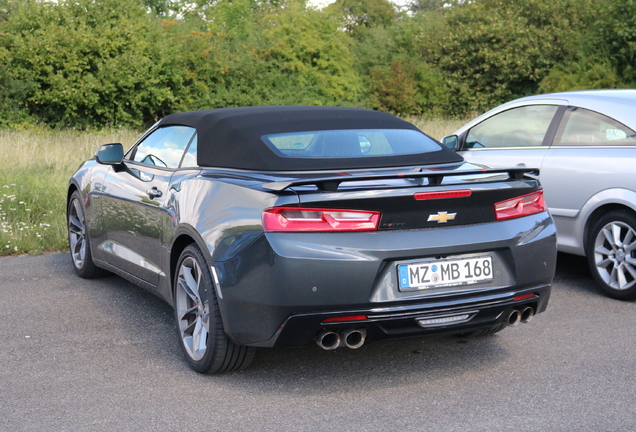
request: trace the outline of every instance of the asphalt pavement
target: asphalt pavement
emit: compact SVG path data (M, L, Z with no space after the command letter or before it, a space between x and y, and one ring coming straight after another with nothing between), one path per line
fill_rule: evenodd
M66 253L0 258L0 431L455 431L636 431L636 303L609 299L596 290L583 258L560 255L549 308L530 322L487 337L471 339L453 337L384 342L366 345L359 350L320 351L317 347L259 350L252 366L245 371L217 376L203 376L190 370L180 355L171 308L156 297L115 276L88 281L75 276Z

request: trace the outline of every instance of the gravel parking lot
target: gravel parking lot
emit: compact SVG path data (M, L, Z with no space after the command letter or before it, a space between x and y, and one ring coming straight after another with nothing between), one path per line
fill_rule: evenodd
M488 337L469 339L451 337L374 343L355 351L324 352L314 346L300 349L260 350L252 367L242 372L216 376L204 376L191 371L182 359L175 333L171 308L152 295L115 276L91 281L76 278L66 253L0 258L0 429L15 431L117 431L138 430L169 431L322 431L326 430L349 431L636 431L636 302L621 302L604 297L596 289L582 258L561 255L548 311L530 322Z

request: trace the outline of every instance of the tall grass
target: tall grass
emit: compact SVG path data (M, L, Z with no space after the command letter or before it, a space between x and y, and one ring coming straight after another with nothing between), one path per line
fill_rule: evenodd
M473 118L456 119L444 118L433 119L420 117L407 117L404 119L414 124L424 132L430 136L439 140L445 136L451 134Z
M100 144L111 142L122 142L125 146L133 142L138 133L126 130L108 130L96 132L52 131L48 129L33 129L26 131L0 131L0 256L25 253L39 253L47 251L63 250L67 248L66 227L65 215L66 211L66 191L69 178L85 159L89 159Z
M15 132L0 131L0 256L28 253L33 254L67 249L66 216L66 193L69 179L82 162L91 157L100 144L121 141L126 149L139 135L138 131L116 129L90 132L82 132L70 130L35 129ZM415 124L431 136L439 139L459 128L467 120L408 118Z

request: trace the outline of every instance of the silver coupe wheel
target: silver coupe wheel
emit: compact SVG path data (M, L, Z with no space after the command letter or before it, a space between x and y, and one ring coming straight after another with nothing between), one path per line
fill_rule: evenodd
M77 269L82 269L86 260L86 241L85 222L79 199L74 196L69 206L68 219L68 227L70 251L73 262Z
M200 361L204 356L208 347L209 327L210 323L209 306L203 283L203 276L198 263L193 257L186 257L181 263L178 271L175 301L175 305L180 336L186 352L193 361Z
M617 218L603 224L601 228L596 231L593 247L593 261L595 268L592 269L603 283L611 290L624 292L636 286L636 233L633 227L624 218Z

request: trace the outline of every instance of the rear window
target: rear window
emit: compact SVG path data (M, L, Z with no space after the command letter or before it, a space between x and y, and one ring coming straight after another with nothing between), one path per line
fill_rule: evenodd
M405 129L367 129L363 130L336 130L284 133L262 136L263 141L278 155L283 157L304 158L354 158L416 154L440 151L441 146L436 141L417 131Z
M636 132L624 125L610 118L598 113L581 108L575 107L569 107L557 132L557 138L554 144L568 146L606 146L627 145L632 146L636 145Z

